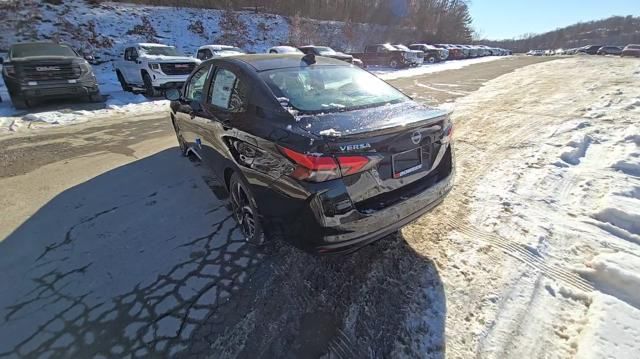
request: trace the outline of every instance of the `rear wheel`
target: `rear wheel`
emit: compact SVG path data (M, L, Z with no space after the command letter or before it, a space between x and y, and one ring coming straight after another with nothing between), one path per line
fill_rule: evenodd
M239 226L241 232L247 242L256 245L262 245L265 241L265 237L261 223L259 218L256 204L252 194L246 182L239 174L234 172L230 178L229 185L230 198L233 214Z
M395 68L399 68L399 62L397 60L393 59L392 59L389 64L390 67Z
M159 92L154 88L150 77L148 73L144 73L143 75L143 79L145 88L145 95L150 98L159 96Z
M435 63L436 61L436 60L435 56L431 56L427 58L427 62L431 64Z

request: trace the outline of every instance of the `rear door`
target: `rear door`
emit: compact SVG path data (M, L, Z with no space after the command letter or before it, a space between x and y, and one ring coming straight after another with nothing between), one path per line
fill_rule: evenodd
M175 111L175 121L186 144L191 147L202 157L202 123L208 121L205 107L208 81L212 71L212 65L206 65L195 71L193 75L187 81L184 87L184 92L182 98L174 109Z

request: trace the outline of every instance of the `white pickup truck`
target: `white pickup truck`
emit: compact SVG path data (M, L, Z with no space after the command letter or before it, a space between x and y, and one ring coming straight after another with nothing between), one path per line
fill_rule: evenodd
M194 58L180 54L175 47L161 44L147 43L134 43L126 46L123 55L123 59L115 62L114 67L117 77L124 91L142 91L149 97L156 97L161 95L162 91L168 88L180 88L200 61Z

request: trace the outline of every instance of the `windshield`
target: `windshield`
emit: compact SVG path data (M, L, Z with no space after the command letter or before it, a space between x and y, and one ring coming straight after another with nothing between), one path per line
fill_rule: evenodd
M372 107L392 103L402 102L408 99L405 95L370 73L357 68L342 66L309 66L311 67L277 69L264 72L260 75L277 97L288 99L290 105L299 111L308 112L319 112L342 111L365 107Z
M19 58L37 56L54 56L77 57L77 54L69 47L64 45L44 43L34 43L30 44L18 44L11 47L9 58Z
M404 45L398 44L400 45L394 45L397 49L405 51L410 51L409 48L408 48Z
M336 51L328 47L316 47L317 50L320 55L332 55L336 54Z
M143 52L148 55L174 56L181 56L181 54L175 47L169 46L141 46L140 48L142 52Z

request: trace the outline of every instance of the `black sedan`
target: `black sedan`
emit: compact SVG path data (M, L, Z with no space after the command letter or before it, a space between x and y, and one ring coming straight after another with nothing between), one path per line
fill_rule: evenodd
M183 95L177 90L167 90L167 98L171 100L171 120L183 153L195 156L214 172L229 191L231 205L240 230L248 241L259 244L272 237L284 238L299 247L320 253L353 251L368 243L385 236L416 219L440 203L452 187L454 174L454 161L451 138L453 127L447 113L418 104L396 89L368 72L339 60L311 55L243 55L208 60L199 65L185 84Z

